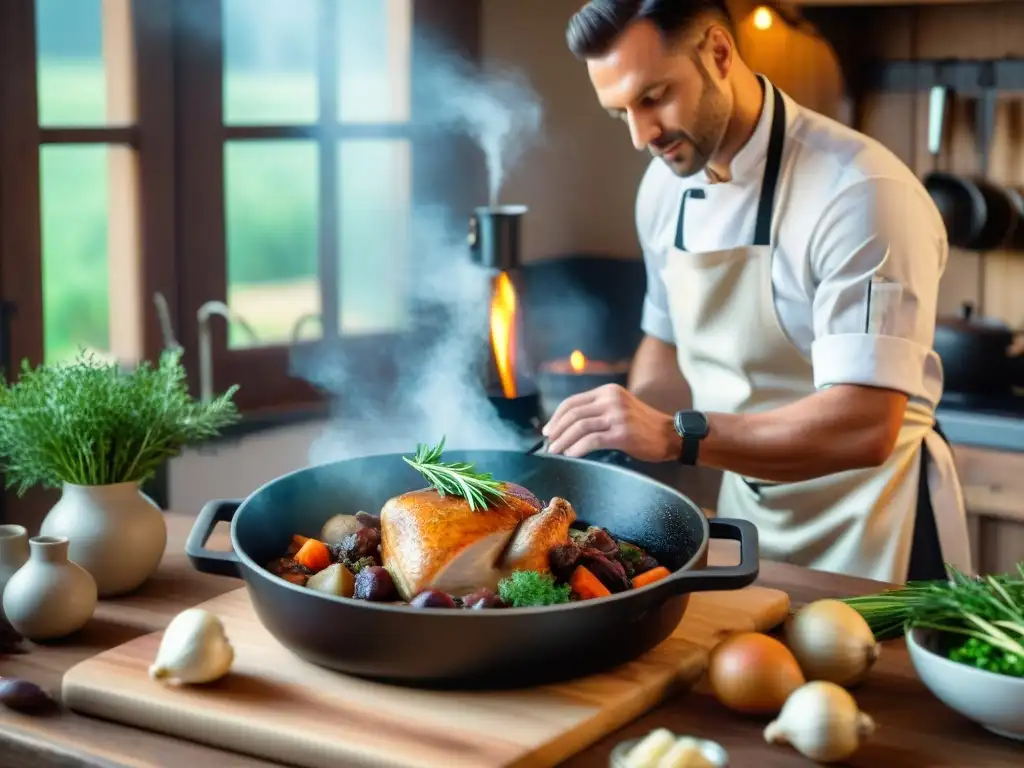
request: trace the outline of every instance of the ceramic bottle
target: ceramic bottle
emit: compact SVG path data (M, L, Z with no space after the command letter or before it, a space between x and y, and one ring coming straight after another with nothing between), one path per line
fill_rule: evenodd
M96 583L88 571L68 559L69 540L65 537L38 536L29 539L30 556L28 560L8 581L3 593L3 607L9 623L23 636L33 641L42 641L61 638L82 628L92 617L97 601Z
M24 527L16 525L0 525L0 624L4 619L4 613L2 607L2 598L5 586L10 579L27 561L29 557L29 548L27 531Z
M60 499L48 513L40 529L41 536L65 537L70 541L69 558L89 572L95 580L100 598L113 597L134 591L155 572L165 551L167 534L165 518L159 506L141 491L138 483L129 482L100 486L64 485Z

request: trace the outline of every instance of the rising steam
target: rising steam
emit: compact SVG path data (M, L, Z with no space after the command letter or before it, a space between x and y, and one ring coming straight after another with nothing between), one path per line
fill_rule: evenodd
M445 435L448 447L466 449L514 449L522 447L523 435L499 418L484 389L482 364L487 358L490 275L469 261L466 238L468 221L451 218L449 211L432 208L415 209L410 240L415 244L412 263L416 278L406 280L413 308L409 326L429 333L430 344L403 344L396 399L382 404L375 383L363 373L365 363L338 354L334 359L293 365L297 374L338 396L335 417L310 449L309 460L313 464L378 453L413 451L417 442L435 442ZM489 203L494 205L509 168L540 132L542 111L539 99L519 74L475 71L468 63L438 49L430 58L430 65L417 64L417 125L431 129L465 133L472 137L484 154L487 170Z

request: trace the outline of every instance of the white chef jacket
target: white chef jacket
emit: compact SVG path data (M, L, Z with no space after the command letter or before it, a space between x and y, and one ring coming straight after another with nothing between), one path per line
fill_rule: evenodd
M786 152L793 153L788 194L777 196L778 223L771 277L778 322L793 344L812 362L815 388L839 384L870 385L899 391L935 407L942 394L942 364L932 348L939 280L949 257L945 225L930 196L910 169L882 144L827 117L793 103L787 111ZM636 223L647 272L647 290L641 319L644 333L675 344L661 271L674 244L681 197L687 188L702 188L706 198L688 203L684 237L687 250L695 252L718 251L752 242L770 131L770 110L764 109L752 137L731 162L731 181L712 183L704 172L680 179L658 158L652 160L641 182L636 205Z

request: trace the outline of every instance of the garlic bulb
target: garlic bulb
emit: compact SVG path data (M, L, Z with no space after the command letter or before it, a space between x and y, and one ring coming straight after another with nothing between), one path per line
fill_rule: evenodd
M153 680L173 680L188 684L198 684L212 682L227 674L234 660L234 651L225 634L223 625L217 616L203 609L193 608L179 613L169 624L162 639L155 662L148 671Z
M769 743L790 745L806 757L824 763L842 761L854 754L864 740L874 732L875 724L870 716L860 711L855 700L848 691L836 684L824 681L813 681L799 688L790 695L776 719L764 729L764 738Z
M866 620L852 607L838 600L824 599L806 605L787 621L785 628L785 640L808 681L823 680L846 686L855 685L863 680L879 657L880 648Z

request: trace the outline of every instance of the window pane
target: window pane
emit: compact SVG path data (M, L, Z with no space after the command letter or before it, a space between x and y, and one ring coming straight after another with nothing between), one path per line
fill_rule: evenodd
M339 5L339 114L341 122L360 123L407 122L410 116L410 89L412 13L411 0L340 0Z
M118 125L130 122L135 114L132 88L130 18L130 0L35 0L37 49L39 117L41 126L79 126Z
M317 0L223 0L224 68L224 119L226 124L241 125L315 123L319 115L316 66L317 54Z
M50 145L40 148L44 338L46 362L60 362L76 356L80 345L103 355L110 350L109 233L109 159L112 149L101 145Z
M225 149L225 176L228 304L253 330L258 339L253 339L239 323L231 323L229 345L234 348L290 343L297 328L301 339L318 338L320 334L319 314L321 307L318 277L318 148L314 142L285 140L227 142Z
M410 145L407 140L343 140L339 150L340 207L339 216L341 333L369 333L401 330L405 322L407 305L404 299L405 278L409 263L411 215L411 180Z

